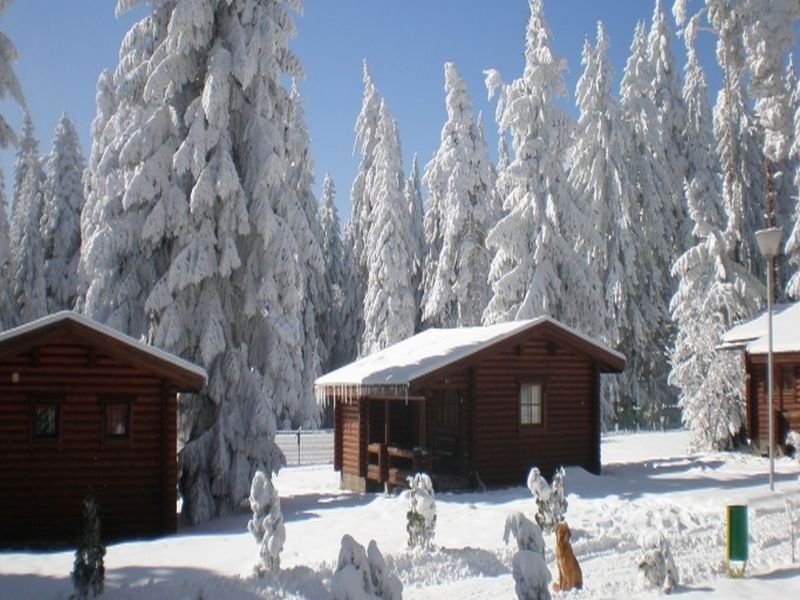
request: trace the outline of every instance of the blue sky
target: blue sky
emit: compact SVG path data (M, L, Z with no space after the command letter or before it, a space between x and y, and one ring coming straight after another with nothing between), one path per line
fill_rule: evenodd
M337 186L337 202L342 223L350 216L349 191L358 166L358 157L353 155L354 123L362 102L362 59L369 61L377 87L399 125L406 171L410 170L412 154L418 153L421 169L436 150L444 118L443 64L453 60L466 81L476 109L484 111L491 156L496 157L496 131L493 102L487 101L482 72L490 67L498 69L506 81L518 76L523 68L524 33L529 13L527 0L304 0L304 14L296 18L298 35L291 46L304 64L307 78L300 83L316 167L317 193L327 170ZM86 156L90 153L89 130L94 114L95 83L101 70L116 67L119 45L125 33L147 8L114 18L115 0L16 0L0 19L0 28L16 44L20 56L16 68L43 152L49 150L53 132L63 111L75 121ZM610 55L618 88L637 19L649 22L654 2L650 0L545 0L545 15L551 30L554 49L568 61L567 84L571 94L563 105L574 111L574 87L581 73L580 54L585 36L594 39L597 21L602 19L611 42ZM700 39L700 51L714 89L719 86L719 73L713 58L713 41L707 33ZM19 128L20 110L5 101L0 108L13 127ZM4 150L1 163L7 181L11 177L14 150ZM685 55L682 39L673 36L672 47L681 69ZM672 0L666 0L665 7L671 10Z

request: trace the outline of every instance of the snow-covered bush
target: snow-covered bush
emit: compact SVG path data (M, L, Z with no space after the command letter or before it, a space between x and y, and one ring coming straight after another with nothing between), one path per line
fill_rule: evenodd
M376 598L381 598L387 600L402 600L402 585L399 579L388 572L383 557L374 540L370 541L367 551L349 535L345 534L342 538L336 571L333 576L331 586L331 600L370 600Z
M669 543L661 531L650 529L644 532L640 539L640 552L637 559L637 565L650 585L661 589L666 593L673 591L679 580L678 572L673 559Z
M563 480L565 476L564 468L559 468L553 476L552 485L548 484L546 480L541 474L538 468L533 467L529 473L527 481L527 485L535 500L537 508L535 520L544 532L553 532L558 524L563 522L568 505L565 495Z
M787 446L794 448L795 452L795 458L798 463L800 463L800 433L791 429L787 434L785 442Z
M549 584L551 577L544 558L540 554L526 550L519 550L512 559L512 572L515 583L515 591L519 600L550 600Z
M550 596L548 587L551 577L544 558L546 549L540 526L524 516L521 512L515 512L508 516L506 520L503 538L505 543L509 542L510 535L517 540L518 550L512 558L512 572L515 582L515 589L519 600L549 600Z
M104 556L107 550L101 540L100 522L97 505L93 497L89 495L84 499L82 512L83 516L82 530L80 535L71 577L76 591L75 596L80 599L93 598L103 594L104 586Z
M410 505L407 515L407 530L409 535L408 544L409 548L418 548L427 549L432 547L437 517L435 499L432 481L426 473L419 473L407 478L410 488Z
M259 562L254 569L260 578L269 572L277 572L280 568L280 556L286 536L279 496L270 479L263 471L257 471L252 481L249 499L250 505L253 515L248 524L248 529L260 545L259 552Z
M545 544L540 526L530 520L520 512L515 512L508 516L505 523L505 527L503 539L505 543L509 543L509 538L513 535L517 542L519 551L530 551L545 556Z

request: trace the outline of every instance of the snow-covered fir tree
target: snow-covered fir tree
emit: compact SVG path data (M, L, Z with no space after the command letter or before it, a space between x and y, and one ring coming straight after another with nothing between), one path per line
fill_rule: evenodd
M302 320L299 333L302 337L303 372L300 379L306 390L302 393L306 398L313 394L313 382L321 374L322 362L327 360L330 349L321 343L320 330L324 325L321 315L331 304L325 280L325 262L322 254L321 239L322 235L317 216L318 204L312 190L314 166L310 151L310 140L305 123L305 113L296 84L293 80L290 96L286 134L286 192L278 214L285 219L292 229L298 259L302 260L300 266L304 274ZM288 409L292 420L288 425L319 425L319 415L315 403L305 403L304 414L291 415L292 408Z
M650 94L655 110L655 120L650 123L654 128L657 145L654 149L653 159L661 162L666 170L668 188L662 191L665 200L664 211L659 218L663 219L670 244L670 254L663 257L666 262L668 274L670 264L687 246L689 239L689 229L687 221L683 182L686 176L687 162L683 136L686 116L676 62L672 53L670 40L672 36L661 0L656 0L647 41L647 55L651 70ZM670 298L674 290L668 275L664 280L665 298Z
M722 172L724 213L728 216L727 231L736 239L730 240L733 259L761 280L765 280L765 263L758 250L754 232L764 227L764 177L763 134L757 126L745 86L745 53L743 41L743 18L739 0L706 0L706 15L709 27L717 37L716 56L723 73L723 80L713 112L715 137Z
M368 355L413 335L417 316L417 309L412 281L415 242L412 236L411 216L403 192L404 179L400 143L397 128L384 101L380 105L372 176L367 180L364 194L371 206L370 222L364 250L367 255L367 282L364 300L364 333L361 352Z
M373 207L367 188L367 182L374 176L373 171L378 133L379 112L382 100L374 84L370 68L365 60L363 64L363 74L364 90L361 110L356 120L354 153L357 149L361 156L358 172L352 186L350 194L351 202L351 216L345 227L344 240L345 255L352 262L355 279L356 315L357 338L359 342L358 354L363 354L360 344L364 332L363 303L367 288L368 264L365 250L373 215Z
M6 215L5 184L2 171L0 169L0 331L13 327L16 323L17 313L16 304L9 281L9 274L11 266L11 257L9 239L10 230Z
M730 446L743 424L744 406L742 374L737 353L716 350L722 336L733 324L757 311L764 291L762 284L730 256L737 237L725 229L728 219L724 213L717 158L715 153L707 84L694 46L700 16L694 15L684 30L688 58L685 73L684 96L687 108L686 132L689 177L686 186L689 213L694 225L692 235L695 242L675 263L672 274L678 279L678 289L671 303L672 316L677 332L671 358L672 369L668 382L678 388L683 423L690 431L690 444L694 450L722 449Z
M798 81L793 96L793 101L798 107L795 112L794 119L794 142L790 151L791 157L798 162L794 174L794 185L798 191L795 204L791 229L789 229L785 248L785 252L788 257L790 276L786 288L786 295L794 300L800 300L800 81Z
M80 250L80 217L84 202L83 176L85 168L85 162L73 122L64 113L56 128L50 153L47 159L47 178L45 186L44 203L41 225L41 232L44 248L44 271L48 312L52 313L61 310L74 308L77 294L77 267Z
M671 231L665 226L670 220L660 218L667 211L671 211L671 184L663 161L657 153L661 146L656 132L657 110L651 97L652 69L647 56L647 43L644 26L641 22L636 25L630 55L625 66L620 90L623 121L630 127L630 146L626 161L628 174L634 187L633 220L641 241L635 253L635 279L637 308L628 330L621 330L620 347L624 348L627 359L626 371L620 376L620 396L617 413L618 423L628 427L639 422L653 422L658 419L662 406L671 402L666 382L668 368L665 350L669 342L669 317L665 286L669 279L667 258L672 254Z
M336 192L334 183L327 172L324 177L317 218L320 229L320 240L324 262L324 282L330 302L319 315L320 321L320 341L328 351L326 360L323 364L323 371L327 372L341 364L340 359L343 348L342 337L342 315L346 291L344 287L345 277L338 211L334 202Z
M19 135L11 140L16 140L15 159L13 170L12 195L11 213L12 217L12 240L19 235L14 226L13 219L17 211L17 203L21 195L21 189L24 181L32 164L29 158L32 156L38 156L39 150L39 142L34 133L34 125L31 117L27 109L24 113Z
M301 64L287 46L295 31L291 10L300 4L283 0L199 0L195 2L159 3L125 35L113 81L102 77L98 87L98 115L93 125L93 147L88 180L87 216L82 229L90 234L82 249L81 271L87 278L84 310L90 315L134 336L146 335L152 343L204 366L210 378L201 396L179 399L181 489L186 513L195 523L237 507L249 494L251 476L257 469L274 473L284 461L273 440L277 423L302 424L316 416L305 352L317 342L305 336L312 319L306 311L308 265L313 263L310 218L316 218L315 207L298 198L298 187L307 167L289 141L300 130L292 118L292 99L282 80L302 75Z
M489 269L493 295L483 314L484 323L494 323L549 314L592 335L598 334L585 326L585 317L593 318L602 302L598 277L580 261L574 247L590 223L578 210L566 184L563 157L558 149L563 148L564 122L562 112L553 106L552 100L567 93L561 72L566 68L565 61L554 53L549 44L550 33L543 16L542 0L529 0L531 15L526 31L525 66L523 76L504 86L496 70L486 71L486 83L491 94L500 88L497 119L501 135L510 132L515 157L503 175L509 179L499 184L508 190L504 205L505 215L489 233L486 243L496 252Z
M594 231L589 230L577 249L587 267L595 269L601 281L604 302L596 312L603 321L595 325L602 338L613 346L627 352L625 345L631 341L633 329L641 326L642 316L637 298L638 291L636 265L636 258L640 243L634 184L631 180L625 160L630 154L630 129L622 118L619 103L611 94L612 71L607 56L608 41L602 23L598 23L596 46L592 47L587 40L583 54L584 72L578 82L576 98L580 114L577 126L575 143L571 151L569 181L583 210L594 224ZM602 415L604 426L613 424L618 394L618 378L604 377L602 383Z
M7 218L4 175L0 169L0 330L12 327L17 324L17 311L10 284L11 258L10 247L10 228ZM18 54L15 46L7 36L0 31L0 98L8 98L21 107L25 108L25 103L19 82L13 70L13 64L17 59ZM16 142L16 136L3 115L0 113L0 148L5 149ZM0 16L7 9L12 0L0 0Z
M423 321L429 325L444 327L479 325L489 297L488 275L491 256L486 245L486 236L497 221L491 164L483 132L474 120L472 103L463 80L453 63L445 63L445 99L448 118L442 129L440 146L425 168L424 183L428 191L428 203L431 208L428 230L433 237L425 240L429 250L426 261L422 314Z
M415 327L415 331L419 330L421 320L422 286L422 277L427 248L424 235L423 207L417 154L413 154L411 170L405 184L404 193L411 220L411 235L413 246L413 270L411 280L411 286L415 293L415 305L418 309Z
M38 150L38 141L35 137L30 116L26 114L18 146L16 160L14 167L15 191L10 239L10 281L20 323L25 323L41 317L47 313L46 290L44 275L44 256L40 225L43 208L45 189L45 176Z

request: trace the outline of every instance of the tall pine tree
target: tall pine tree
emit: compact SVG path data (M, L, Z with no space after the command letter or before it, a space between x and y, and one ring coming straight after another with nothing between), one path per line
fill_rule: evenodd
M500 134L511 133L514 158L501 177L500 187L508 190L504 205L505 215L489 233L487 243L495 252L489 274L493 294L483 316L484 323L493 323L550 315L594 335L584 327L584 319L590 311L596 311L602 301L596 276L579 260L574 248L581 231L590 225L579 212L567 187L562 153L565 122L562 112L552 104L553 100L567 93L561 72L566 68L565 61L554 53L549 44L550 33L543 16L542 0L529 0L531 15L526 31L525 66L523 76L504 86L496 70L486 71L486 82L491 95L500 88L497 115Z
M31 117L26 113L17 150L14 168L14 196L12 222L10 236L11 255L10 278L20 323L25 323L39 318L47 314L46 293L44 274L44 256L40 225L43 209L45 186L45 176L39 152L38 141L35 137Z
M612 71L607 56L608 41L602 23L598 23L595 48L586 42L583 54L584 71L578 82L576 97L580 112L569 172L569 181L584 212L590 217L595 227L579 243L577 249L587 267L595 270L600 278L604 302L595 313L603 321L594 325L604 340L627 353L634 328L640 327L643 319L639 304L636 300L638 292L636 258L641 242L639 234L634 185L630 178L625 158L630 155L630 132L627 124L621 117L621 108L611 92ZM618 396L617 379L603 378L603 421L606 426L613 424Z
M743 424L744 406L742 373L736 353L716 350L722 335L735 323L753 313L759 306L764 286L732 258L729 243L736 238L725 233L726 223L718 164L712 132L712 118L708 98L708 86L695 49L695 41L699 18L696 14L684 30L688 58L685 72L684 97L687 108L685 136L689 169L686 191L693 226L692 234L694 243L673 265L673 274L678 280L678 289L671 302L672 317L677 329L671 356L672 369L668 381L678 388L683 423L691 431L690 444L696 450L727 448Z
M195 2L160 3L130 30L121 44L120 63L111 82L100 80L97 117L94 123L87 217L82 228L90 234L81 253L82 273L87 274L85 309L89 314L135 336L145 334L152 343L204 366L210 378L201 396L179 400L181 488L184 510L195 523L234 508L247 496L254 471L276 471L284 460L273 440L277 424L300 424L316 417L306 352L317 343L305 334L314 318L307 314L308 265L315 262L312 217L316 208L303 197L308 166L302 147L297 108L282 80L302 75L301 64L287 46L295 31L291 10L300 3L281 0L199 0Z
M85 168L85 162L74 125L64 113L56 128L51 151L47 159L47 178L45 186L44 203L41 225L41 231L44 247L44 272L48 312L75 308L77 292L77 267L80 251L80 217L84 202L83 176Z
M431 219L438 218L438 224L428 227L434 237L426 240L429 251L426 261L422 314L425 324L443 327L480 325L483 310L489 299L488 273L491 256L486 245L486 237L497 220L491 166L483 133L474 120L472 103L463 80L453 63L445 63L445 92L448 118L442 129L440 147L425 169L424 183L428 191L428 205L436 207L431 213Z
M379 107L373 168L373 176L366 180L365 195L372 208L365 246L368 269L366 291L364 299L364 334L361 353L368 355L413 335L417 316L417 309L412 281L415 242L412 236L411 216L403 192L404 179L400 143L396 125L383 100Z

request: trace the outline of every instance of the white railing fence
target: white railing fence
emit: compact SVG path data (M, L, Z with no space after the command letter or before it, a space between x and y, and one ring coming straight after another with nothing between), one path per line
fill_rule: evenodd
M276 434L276 443L286 458L287 466L322 464L333 464L333 429L319 430L301 430L279 430Z

